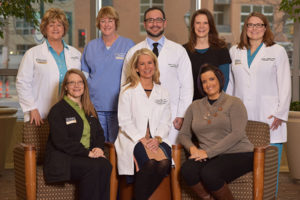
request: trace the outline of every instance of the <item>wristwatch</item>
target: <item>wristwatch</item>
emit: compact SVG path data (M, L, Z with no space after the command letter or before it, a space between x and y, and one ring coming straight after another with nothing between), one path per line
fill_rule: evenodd
M158 142L161 143L163 142L161 137L159 136L155 136L155 140L156 138Z

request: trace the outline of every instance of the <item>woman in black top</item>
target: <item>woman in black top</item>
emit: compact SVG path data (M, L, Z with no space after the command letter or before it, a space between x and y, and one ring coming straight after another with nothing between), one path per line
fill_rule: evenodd
M210 11L206 9L202 9L195 11L191 19L190 26L189 41L184 45L190 58L192 65L192 69L194 82L194 86L198 86L197 85L197 79L200 69L203 64L210 64L218 67L223 73L225 77L225 84L223 90L226 91L229 79L229 66L231 62L230 56L225 41L219 38L217 29L216 28L213 17ZM194 95L193 100L199 99L203 97L199 92L196 87L194 87Z
M61 100L51 108L48 118L50 129L50 133L46 148L44 168L45 179L47 183L70 181L79 181L79 199L84 200L88 199L91 200L109 199L110 177L112 167L108 160L105 158L103 150L104 146L104 138L103 131L99 122L95 111L93 105L90 100L88 91L87 82L82 72L76 69L71 69L66 74L62 85L61 94Z

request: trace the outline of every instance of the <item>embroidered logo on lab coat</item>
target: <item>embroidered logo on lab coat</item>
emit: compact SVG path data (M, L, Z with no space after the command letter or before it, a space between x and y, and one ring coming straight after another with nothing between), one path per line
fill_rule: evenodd
M160 105L165 104L166 104L168 100L166 99L156 99L155 102L156 103Z
M40 64L47 64L47 60L46 59L42 59L36 58L36 62Z
M177 68L178 66L178 64L168 64L170 68L171 67Z
M260 60L265 61L274 61L276 59L274 58L263 58Z
M66 125L73 124L73 123L77 123L77 122L75 117L68 117L70 118L66 118Z
M77 56L72 56L71 59L74 60L78 60L81 59Z
M126 54L124 53L115 53L115 59L118 60L124 60Z
M241 60L237 59L236 59L234 63L236 64L234 65L237 65L241 64Z

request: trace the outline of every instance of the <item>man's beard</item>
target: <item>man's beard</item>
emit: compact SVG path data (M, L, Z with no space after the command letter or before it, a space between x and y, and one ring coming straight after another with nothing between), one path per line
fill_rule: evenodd
M156 38L154 37L159 37L164 33L164 29L162 29L159 33L155 34L152 34L150 31L146 30L147 34L150 36Z

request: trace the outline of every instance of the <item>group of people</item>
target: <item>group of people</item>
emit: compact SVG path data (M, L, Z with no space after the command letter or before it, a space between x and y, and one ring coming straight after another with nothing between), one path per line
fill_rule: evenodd
M189 39L186 44L181 45L166 38L164 32L167 23L164 11L157 7L148 8L144 14L144 25L147 35L145 40L135 45L132 40L118 35L119 17L115 9L108 6L99 11L96 20L96 26L101 32L101 37L91 41L87 44L82 55L79 51L65 43L62 39L68 28L68 22L62 10L54 8L48 10L43 17L40 27L42 33L46 39L44 43L28 50L23 58L18 72L16 84L20 104L24 113L24 120L39 126L48 118L50 129L44 168L45 180L49 183L73 180L79 181L79 199L109 199L109 182L111 167L103 152L104 141L115 143L119 175L125 175L127 183L134 183L134 198L138 200L148 199L159 185L163 178L169 174L172 162L171 153L171 145L181 143L190 154L189 159L181 166L181 173L185 181L201 199L233 199L232 193L226 184L253 169L253 146L248 139L245 132L247 119L269 123L271 132L271 143L282 150L282 143L286 142L286 125L291 95L290 69L287 55L283 47L276 44L269 24L265 16L259 13L251 13L245 20L241 35L240 42L228 51L226 42L219 37L211 12L206 9L197 10L191 17ZM197 141L192 140L193 134Z

